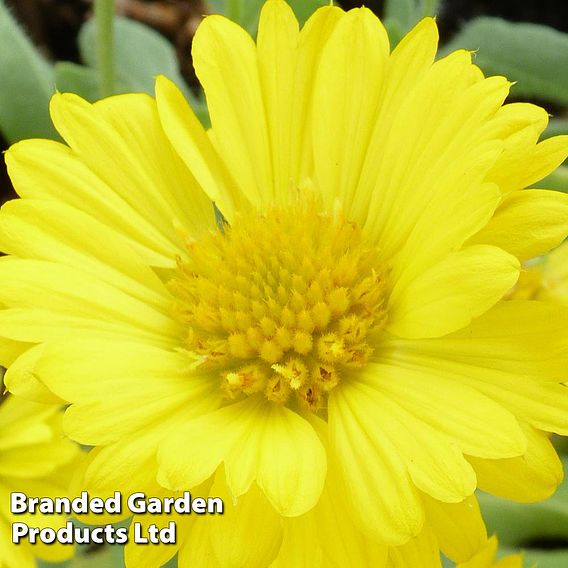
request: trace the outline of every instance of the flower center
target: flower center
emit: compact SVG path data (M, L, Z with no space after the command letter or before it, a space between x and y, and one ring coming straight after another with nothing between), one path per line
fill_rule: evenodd
M185 341L189 350L202 356L202 365L218 371L224 395L232 399L261 392L270 400L287 404L294 395L301 405L315 411L325 407L327 395L349 371L364 366L373 351L368 341L372 334L384 326L386 318L386 296L385 271L380 262L376 248L365 245L360 230L352 223L319 212L314 204L299 204L285 208L276 208L265 214L246 214L236 219L233 226L187 244L188 258L178 261L178 273L172 284L177 299L176 313L188 331Z

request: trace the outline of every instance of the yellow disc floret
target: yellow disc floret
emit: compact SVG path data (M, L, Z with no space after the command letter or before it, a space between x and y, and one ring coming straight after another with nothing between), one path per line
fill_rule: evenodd
M361 368L371 356L370 335L383 327L386 317L385 305L386 297L385 272L376 249L365 244L358 227L344 219L321 213L312 202L272 210L264 214L254 213L238 217L232 226L208 235L201 240L187 243L188 257L178 262L178 274L172 284L177 299L176 312L188 331L185 341L188 349L202 356L204 365L219 370L223 392L230 398L262 392L272 401L287 403L293 393L302 404L315 411L324 407L326 394L338 384L346 367Z

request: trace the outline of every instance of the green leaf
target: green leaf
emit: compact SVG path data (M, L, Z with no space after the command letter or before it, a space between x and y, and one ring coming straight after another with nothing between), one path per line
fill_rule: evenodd
M384 16L385 20L392 20L398 22L402 27L407 29L415 23L415 18L417 17L418 3L416 0L386 0L384 7Z
M69 62L57 62L55 65L55 82L57 90L61 92L72 92L77 94L89 101L93 102L99 98L98 75L94 69L73 63Z
M288 0L288 2L294 11L299 21L300 25L303 25L308 18L312 15L314 11L321 7L329 4L329 1L323 0Z
M568 166L560 166L560 167L543 179L533 185L534 188L548 189L552 189L568 193Z
M54 75L52 66L42 57L18 25L2 0L0 0L0 37L2 41L0 52L0 129L7 140L11 143L24 138L37 137L57 138L49 117L48 107L50 98L54 91Z
M479 493L479 500L489 533L497 533L501 544L516 547L520 547L532 541L543 540L556 540L564 538L568 539L568 499L560 493L541 503L522 504L498 498L491 495Z
M553 444L558 454L567 458L568 458L568 437L554 435L552 439Z
M535 565L539 568L566 568L568 565L568 550L542 550L530 549L528 550L523 550L524 561L523 566L530 567ZM516 549L512 549L507 547L502 547L499 552L499 557L511 554L518 554L520 551Z
M401 40L408 31L408 27L402 23L397 19L391 18L387 18L382 21L387 31L391 48L394 48Z
M552 118L549 122L548 126L546 130L543 134L543 138L547 138L558 135L564 135L568 134L568 119L564 118Z
M513 81L518 81L511 92L518 98L532 98L568 105L568 35L547 26L529 23L511 23L498 18L480 17L468 22L457 36L443 49L444 54L459 48L478 50L475 61L486 74L504 75Z

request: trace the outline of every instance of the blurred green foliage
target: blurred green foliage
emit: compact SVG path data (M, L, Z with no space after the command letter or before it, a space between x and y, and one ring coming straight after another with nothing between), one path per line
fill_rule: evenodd
M79 49L83 65L71 62L48 62L36 49L17 23L5 5L4 0L0 0L0 36L3 40L0 55L0 131L10 144L24 138L40 137L57 138L56 133L49 118L48 107L49 99L56 90L74 92L92 102L99 98L99 78L97 73L95 21L91 19L84 25L79 34ZM209 120L203 97L194 95L181 76L175 50L169 41L156 31L135 21L117 17L114 23L115 40L114 55L116 74L115 94L131 92L143 92L154 94L154 77L161 73L173 80L180 88L202 121L207 125Z
M2 40L0 52L0 130L5 138L12 142L25 138L41 136L52 138L56 135L49 119L47 111L49 100L53 92L54 80L53 66L39 53L18 25L2 0L0 0L0 36Z
M98 98L100 90L96 57L96 38L94 20L88 21L79 33L80 62L48 62L36 49L7 9L4 0L0 0L0 37L2 41L0 52L0 131L9 142L32 137L57 137L48 116L48 101L55 90L76 92L91 102ZM546 26L529 23L512 23L498 18L480 17L467 22L442 50L441 55L460 48L476 51L476 62L486 74L504 75L516 82L512 91L513 98L555 106L557 115L552 119L545 136L568 134L568 115L563 115L568 104L568 35ZM559 568L568 566L568 484L564 484L554 496L545 502L527 505L512 502L481 493L479 498L490 533L497 532L502 545L502 556L526 548L526 566L538 561L539 568ZM164 74L177 83L205 125L209 122L203 94L193 92L181 77L174 47L162 35L142 24L122 18L115 18L114 60L116 73L116 92L153 92L155 75ZM440 0L385 0L383 19L393 46L424 16L436 15L440 8ZM209 11L226 15L256 35L259 13L264 0L209 0ZM123 567L122 546L92 548L82 547L75 560L60 564L61 568L119 568ZM568 166L563 166L535 186L568 191ZM330 3L326 0L288 0L302 24L317 7ZM175 558L168 566L175 566Z

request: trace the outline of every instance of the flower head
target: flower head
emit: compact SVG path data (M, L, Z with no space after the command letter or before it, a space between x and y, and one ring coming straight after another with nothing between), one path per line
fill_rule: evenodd
M52 120L67 144L36 140L17 143L6 155L11 177L22 199L6 204L0 216L0 246L11 255L0 260L0 330L6 341L7 384L15 394L70 404L63 425L72 439L93 446L85 476L86 487L101 493L160 486L172 492L199 487L224 493L245 514L227 515L221 524L195 524L194 537L211 543L210 557L221 564L265 566L283 553L308 561L310 553L333 558L337 543L375 543L377 554L368 565L411 557L422 547L464 562L486 539L472 495L476 487L526 502L551 495L563 474L546 432L568 433L566 311L542 301L502 301L519 276L520 262L561 243L568 231L568 198L560 193L524 189L554 169L568 154L566 136L537 142L548 121L546 111L530 104L504 104L510 85L503 77L485 78L464 50L434 62L437 44L436 22L426 18L390 53L386 30L369 10L318 9L302 31L284 0L268 0L262 10L257 43L229 19L211 15L202 23L192 44L195 67L206 93L213 129L206 133L174 84L158 77L155 100L144 95L122 95L90 104L71 94L55 95L51 105ZM341 515L354 538L338 542L338 523L330 525L331 513ZM446 523L451 513L475 536L468 540ZM288 546L309 528L319 545ZM227 222L218 225L212 201ZM258 547L250 551L250 534L258 536ZM547 230L530 230L537 218Z
M12 523L21 522L33 527L58 529L65 526L67 519L63 516L25 513L17 516L10 511L10 493L21 492L30 497L62 497L68 494L70 475L79 455L79 447L61 435L62 412L55 406L38 404L10 396L0 399L0 566L4 568L35 568L36 558L51 562L59 562L72 558L74 551L72 546L56 543L48 545L39 542L33 546L25 541L18 545L12 544Z
M327 408L327 394L338 385L343 374L363 368L368 362L373 352L371 336L379 334L386 322L386 282L379 252L373 247L366 246L361 232L356 225L320 212L309 198L306 203L293 204L285 210L270 210L261 216L255 213L237 218L234 225L199 241L189 240L186 258L179 261L179 272L173 281L172 290L178 299L177 310L180 323L188 330L187 349L203 357L202 368L219 369L220 385L229 401L258 393L276 403L295 403L304 409L318 412Z

